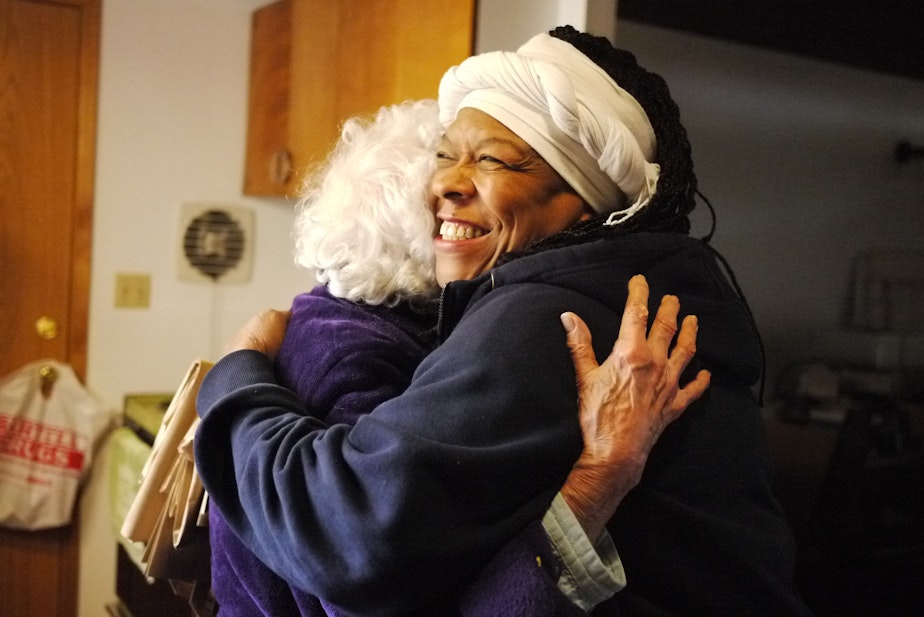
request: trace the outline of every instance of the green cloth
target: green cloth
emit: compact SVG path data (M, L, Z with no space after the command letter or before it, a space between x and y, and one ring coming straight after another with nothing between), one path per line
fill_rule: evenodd
M134 562L139 563L144 547L141 542L133 542L123 537L120 532L125 517L138 490L142 470L152 449L130 429L123 426L114 430L110 437L109 482L110 513L113 532Z

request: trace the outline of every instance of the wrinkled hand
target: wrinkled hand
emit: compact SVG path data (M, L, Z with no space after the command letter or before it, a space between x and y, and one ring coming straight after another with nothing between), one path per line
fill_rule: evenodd
M283 341L290 316L290 311L267 309L253 316L232 338L226 346L225 353L247 349L258 351L268 356L271 360L275 360Z
M628 295L618 338L609 357L599 366L595 360L588 328L576 314L566 313L561 316L576 372L579 397L579 418L584 441L584 449L560 492L592 541L598 537L624 497L639 482L649 454L664 429L707 389L710 379L709 371L700 371L692 382L680 389L679 378L695 353L697 322L695 316L685 316L673 351L670 346L676 332L680 306L677 297L668 295L663 298L650 331L647 336L649 288L645 276L637 275L628 282Z

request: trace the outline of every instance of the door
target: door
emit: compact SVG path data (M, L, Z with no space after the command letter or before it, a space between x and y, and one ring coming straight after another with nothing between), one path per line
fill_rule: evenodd
M89 290L91 219L94 167L100 0L0 0L0 324L3 333L0 345L0 375L5 375L34 359L51 358L71 364L80 378L85 378ZM64 529L30 533L0 529L0 613L1 617L72 616L76 614L77 580L77 524Z

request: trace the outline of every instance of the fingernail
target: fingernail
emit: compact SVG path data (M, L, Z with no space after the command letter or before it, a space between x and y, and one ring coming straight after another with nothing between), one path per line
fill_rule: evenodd
M560 317L561 322L564 328L567 333L571 333L577 327L573 319L569 313L563 313Z

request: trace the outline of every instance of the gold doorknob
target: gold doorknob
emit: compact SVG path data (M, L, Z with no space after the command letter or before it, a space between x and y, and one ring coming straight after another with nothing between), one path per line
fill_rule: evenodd
M58 324L56 320L47 316L41 316L35 323L36 334L41 338L50 340L56 338L58 334Z

